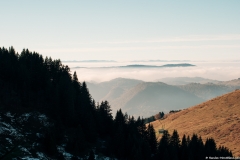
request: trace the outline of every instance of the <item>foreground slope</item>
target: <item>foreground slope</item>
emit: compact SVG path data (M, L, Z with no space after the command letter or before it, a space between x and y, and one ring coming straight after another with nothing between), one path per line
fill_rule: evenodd
M171 133L176 128L181 138L183 134L190 135L196 133L201 136L204 140L208 137L212 137L215 139L218 146L221 145L227 146L232 151L235 156L240 156L240 112L240 90L235 91L215 98L206 102L200 104L196 106L189 108L173 114L170 114L163 120L153 122L154 127L156 130L161 129L164 124L166 129ZM158 133L158 139L160 136Z

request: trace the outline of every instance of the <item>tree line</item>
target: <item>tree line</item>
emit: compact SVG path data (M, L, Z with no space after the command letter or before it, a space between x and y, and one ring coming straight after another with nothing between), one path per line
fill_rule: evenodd
M164 112L159 112L158 114L150 116L151 117L144 118L145 123L149 123L154 121L160 119L164 118L165 115Z
M51 157L61 159L62 155L57 152L57 146L65 143L65 150L76 156L82 156L87 154L95 148L95 154L103 154L107 156L122 159L184 159L187 157L194 160L197 155L202 158L207 155L225 155L232 156L232 154L227 148L223 147L216 149L216 145L213 139L208 139L204 144L199 136L195 135L190 139L183 136L181 144L176 130L171 137L166 131L159 142L157 141L154 128L151 124L145 124L145 120L139 117L136 119L132 116L127 115L127 113L123 113L121 109L117 111L115 117L113 117L110 104L106 101L96 103L90 94L85 82L79 82L76 72L72 74L69 67L62 64L60 60L54 60L50 57L45 58L36 52L32 52L24 48L20 54L15 51L13 47L7 48L2 47L0 50L0 109L3 111L10 110L15 113L20 110L37 111L44 113L54 122L54 125L45 129L41 142L40 149ZM164 116L163 111L159 116Z
M212 138L208 138L203 144L203 141L201 137L196 134L193 134L191 138L189 136L183 135L181 142L178 133L175 129L172 134L171 136L167 131L164 132L161 139L158 144L157 149L156 159L163 160L171 159L174 160L181 160L188 159L199 160L206 159L206 157L216 157L214 156L221 157L232 157L232 152L227 148L223 146L219 146L218 149L214 139Z

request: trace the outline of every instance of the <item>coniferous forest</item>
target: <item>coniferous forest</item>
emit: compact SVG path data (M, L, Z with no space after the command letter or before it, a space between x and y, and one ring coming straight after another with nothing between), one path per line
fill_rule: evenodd
M60 60L55 60L50 57L45 58L41 55L35 52L31 52L27 49L23 49L19 55L12 46L8 49L4 47L0 49L0 112L6 112L10 111L15 114L28 112L37 112L45 114L50 120L52 124L38 130L38 128L32 129L31 132L35 132L41 134L38 141L39 145L31 152L41 151L53 159L64 159L63 155L59 153L57 147L63 145L66 151L74 155L71 159L77 159L81 157L88 157L88 159L94 159L94 154L98 155L100 154L111 158L137 160L143 160L194 159L205 159L206 156L232 156L232 152L223 146L217 147L214 139L210 138L203 142L200 136L196 135L179 137L176 129L171 135L165 130L160 141L157 141L154 128L151 124L145 124L144 119L140 117L136 119L119 109L116 113L112 113L110 104L107 101L96 103L89 92L86 83L78 81L78 76L75 71L72 75L69 67L62 64ZM13 147L5 146L0 147L6 150L0 159L8 157L14 158L21 157L21 153L16 153L19 146L35 142L33 137L29 143L23 140L15 140Z

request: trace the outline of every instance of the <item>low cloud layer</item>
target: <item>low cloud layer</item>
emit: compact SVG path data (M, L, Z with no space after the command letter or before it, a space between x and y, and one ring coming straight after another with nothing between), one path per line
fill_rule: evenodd
M162 78L171 77L200 77L217 80L224 81L240 78L240 67L239 63L235 62L229 62L227 63L221 62L216 63L216 62L206 62L202 63L191 63L197 66L193 67L184 67L162 68L107 68L73 68L78 66L81 67L83 64L78 63L70 64L71 70L77 72L78 77L79 81L92 81L97 82L108 81L119 77L126 78L137 79L145 81L157 81ZM102 65L97 67L113 65L114 64L99 64ZM93 66L90 64L84 64L88 67ZM118 64L121 65L123 64Z

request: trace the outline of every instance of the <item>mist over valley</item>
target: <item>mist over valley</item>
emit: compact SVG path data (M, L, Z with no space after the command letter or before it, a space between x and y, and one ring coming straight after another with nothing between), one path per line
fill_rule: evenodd
M227 81L239 78L240 76L240 66L238 61L187 61L189 62L183 61L177 61L162 62L156 61L150 61L137 62L127 61L105 62L63 62L63 64L67 65L71 68L72 72L76 71L79 75L79 81L97 82L97 83L111 80L119 77L124 78L135 79L142 80L148 82L155 82L160 81L164 78L187 77L201 77L207 79L215 80L220 81ZM174 67L131 67L125 68L126 67L118 68L120 66L138 65L155 66L161 66L169 64L184 64L184 62L195 66L179 67L180 66Z

